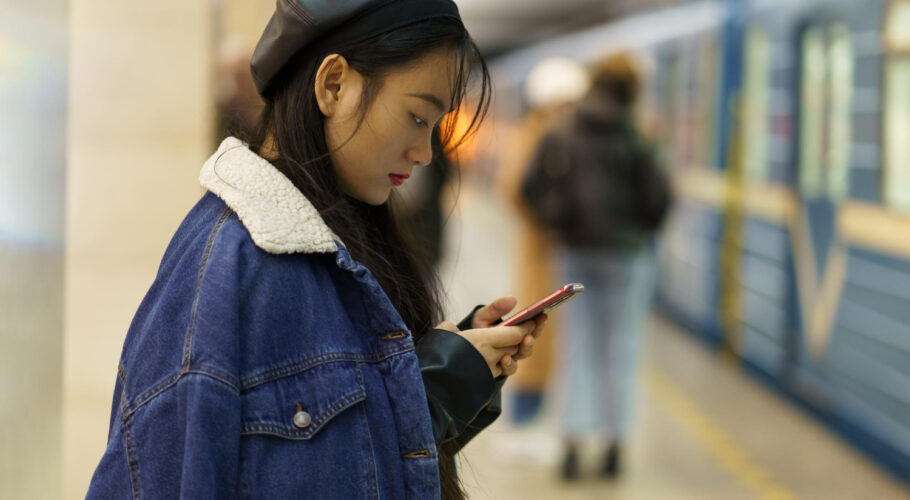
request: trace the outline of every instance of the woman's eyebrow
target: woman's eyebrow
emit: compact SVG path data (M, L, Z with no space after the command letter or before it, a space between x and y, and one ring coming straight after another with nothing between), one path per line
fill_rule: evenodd
M440 112L447 113L446 108L441 99L436 96L432 94L415 93L411 93L406 95L418 98L430 103L437 108Z

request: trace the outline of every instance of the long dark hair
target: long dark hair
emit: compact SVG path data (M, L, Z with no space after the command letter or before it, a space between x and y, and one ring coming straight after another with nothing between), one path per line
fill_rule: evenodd
M472 101L476 104L464 137L476 130L489 108L491 93L490 77L486 64L462 23L453 19L439 18L412 24L364 41L319 43L297 54L276 77L264 99L265 105L257 125L243 138L253 151L269 150L270 160L314 205L327 224L343 241L351 255L369 269L387 294L417 341L442 319L441 291L433 268L420 254L399 226L394 213L394 200L374 207L343 194L331 164L324 131L324 119L316 103L314 83L317 70L324 57L338 53L366 80L360 112L362 120L383 82L383 77L391 70L405 66L436 49L451 49L454 56L455 79L450 110L458 110L465 99L471 76L479 77L479 93ZM465 497L456 473L453 450L445 445L438 450L443 498L461 499ZM442 143L451 148L458 113L450 113L442 127Z

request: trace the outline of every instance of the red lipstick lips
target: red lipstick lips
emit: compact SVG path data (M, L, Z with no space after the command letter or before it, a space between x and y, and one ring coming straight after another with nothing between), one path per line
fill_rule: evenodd
M404 181L411 176L407 174L389 174L389 177L392 183L396 186L402 185Z

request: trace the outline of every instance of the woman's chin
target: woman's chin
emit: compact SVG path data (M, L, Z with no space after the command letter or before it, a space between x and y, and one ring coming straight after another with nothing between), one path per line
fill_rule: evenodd
M378 192L370 193L358 196L354 196L354 198L364 203L374 206L378 206L382 205L388 201L391 195L391 189L388 189L382 192Z

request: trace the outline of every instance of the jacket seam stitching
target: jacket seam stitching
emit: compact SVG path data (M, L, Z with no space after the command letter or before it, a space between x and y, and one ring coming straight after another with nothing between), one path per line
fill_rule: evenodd
M239 393L238 387L229 381L216 375L203 370L195 370L191 369L183 369L167 378L152 388L148 390L136 400L132 407L127 407L127 411L125 414L125 419L131 417L137 410L151 401L164 392L178 383L181 378L188 374L195 374L202 375L221 383L233 389Z
M367 421L368 419L365 406L361 407L362 418L360 419L362 427L365 431L367 443L369 447L370 452L368 456L370 476L371 477L370 486L371 498L379 499L379 493L378 476L375 461L375 453L372 435ZM362 368L358 362L357 378L356 378L363 391L365 391L365 385L363 379Z
M174 385L179 379L181 375L181 371L168 377L143 393L136 399L134 403L129 409L129 415L131 415L140 408L170 387Z
M127 423L127 417L129 414L129 406L127 401L126 392L127 390L125 382L125 373L122 369L122 362L118 366L118 375L121 381L120 407L121 417L122 423L125 427Z
M367 294L372 284L368 283L366 278L370 276L364 276L364 280L359 287L361 303L364 313L368 319L371 330L375 332L382 332L383 329L380 322L371 313L372 309L369 305ZM355 274L354 279L356 281L360 281ZM368 269L366 273L369 273Z
M377 363L399 354L414 350L414 346L411 342L392 351L373 354L362 354L345 352L322 354L297 362L292 363L254 375L242 378L239 391L244 392L265 383L302 372L314 367L331 362L340 361L366 362Z
M208 376L210 378L226 385L233 389L239 393L238 387L230 381L216 374L214 374L204 370L197 370L191 368L181 373L181 375L195 374Z
M218 220L212 229L208 238L201 263L199 268L195 293L189 326L185 342L182 365L185 370L189 367L192 354L192 347L195 323L201 293L202 285L209 258L210 258L216 237L221 228L227 219L233 212L230 208L226 208L222 213Z
M238 384L236 377L218 367L202 363L192 363L184 370L182 370L182 373L191 373L204 374L223 382L239 392L240 392L239 382Z
M121 414L121 423L126 431L128 423L128 418L131 413L130 408L126 400L125 394L125 390L121 390L120 412Z
M124 432L127 463L130 473L130 479L132 498L135 500L141 499L141 489L138 472L138 459L135 453L132 441L132 435L130 430L131 418L127 417L124 420Z

